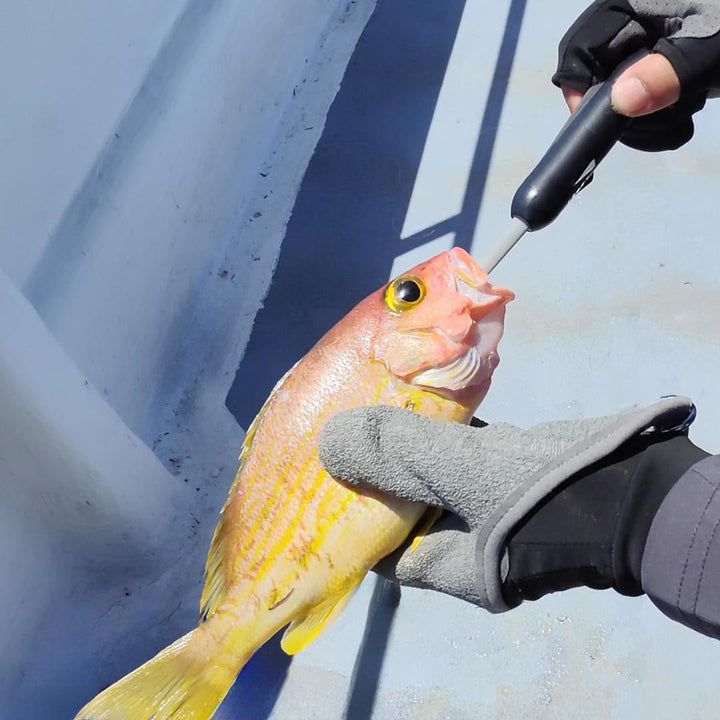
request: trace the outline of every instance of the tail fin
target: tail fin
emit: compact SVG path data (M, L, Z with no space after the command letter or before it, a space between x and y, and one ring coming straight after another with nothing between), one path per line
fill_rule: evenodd
M209 633L207 625L214 624L212 619L173 643L152 659L102 692L81 710L74 720L148 720L206 720L211 717L230 689L238 673L256 648L248 648L234 652L232 636L237 637L236 633L214 628Z

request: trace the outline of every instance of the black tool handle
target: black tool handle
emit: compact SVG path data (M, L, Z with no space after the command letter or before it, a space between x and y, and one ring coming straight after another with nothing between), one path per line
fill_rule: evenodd
M582 189L592 178L592 172L620 137L631 119L614 112L611 106L612 79L591 88L538 164L521 185L514 196L511 207L511 216L522 220L532 231L545 227L557 217L575 193Z

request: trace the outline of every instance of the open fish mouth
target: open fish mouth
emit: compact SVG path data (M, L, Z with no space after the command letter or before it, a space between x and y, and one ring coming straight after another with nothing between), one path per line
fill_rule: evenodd
M470 330L466 327L456 336L450 335L439 326L432 331L443 336L450 351L455 350L455 357L447 362L419 372L410 379L414 385L452 393L456 393L471 387L477 387L489 382L493 372L499 362L497 347L503 334L504 324L505 304L514 298L514 294L508 290L492 286L488 281L486 273L463 251L450 251L449 260L456 292L471 301L467 313L473 322Z
M457 292L462 295L466 296L481 308L489 303L496 302L500 300L506 303L514 299L514 292L500 287L490 286L485 274L485 282L481 283L490 290L487 291L478 286L470 273L466 264L455 255L450 255L450 263L452 267Z
M477 386L489 380L499 361L496 349L503 333L504 303L499 301L496 306L487 312L482 319L474 324L473 330L476 340L464 353L445 364L425 370L415 375L412 379L413 384L425 387L453 392L458 392L473 386Z

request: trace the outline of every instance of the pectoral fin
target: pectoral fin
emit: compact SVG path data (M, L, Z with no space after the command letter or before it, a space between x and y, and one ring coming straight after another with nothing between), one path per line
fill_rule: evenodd
M339 597L330 598L310 610L304 617L294 620L287 628L281 641L282 650L289 655L293 655L306 647L341 613L348 603L354 592L354 587L350 592Z
M414 552L428 532L443 513L443 509L439 507L430 507L423 516L420 521L417 531L410 547L410 551Z

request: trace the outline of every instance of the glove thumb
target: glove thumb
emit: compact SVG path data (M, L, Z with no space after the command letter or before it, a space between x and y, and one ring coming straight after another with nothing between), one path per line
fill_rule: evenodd
M345 411L332 418L325 426L319 440L319 456L327 471L335 478L356 485L369 485L398 497L422 503L454 509L449 499L438 495L433 481L437 475L444 475L441 468L444 459L458 456L452 450L463 441L455 435L459 432L478 432L458 423L442 423L403 409L381 406L374 406Z

